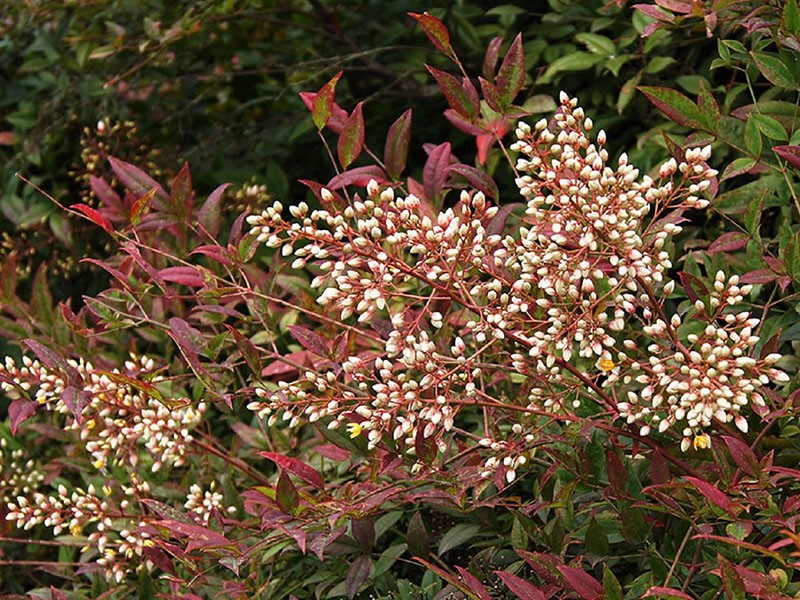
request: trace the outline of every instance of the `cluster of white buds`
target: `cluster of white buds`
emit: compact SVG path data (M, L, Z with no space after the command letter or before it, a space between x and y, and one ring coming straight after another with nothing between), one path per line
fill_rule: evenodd
M0 437L0 490L3 502L8 503L11 499L21 495L28 495L37 490L45 478L45 473L39 470L35 461L26 457L25 450L21 448L9 449L7 440Z
M197 517L200 523L204 525L208 524L214 511L230 513L236 512L235 506L224 507L223 501L224 497L219 491L216 491L216 483L212 482L207 490L204 491L201 485L195 483L191 485L186 501L183 507Z
M65 402L65 393L71 386L59 375L37 361L23 355L21 368L10 357L6 357L4 365L0 365L0 371L15 383L1 382L2 389L13 396L20 394L16 386L29 393L40 403L68 416L65 429L78 431L96 469L103 469L111 464L136 466L140 459L140 447L144 448L152 459L151 469L157 472L163 465L180 466L193 439L191 432L199 423L206 408L204 401L192 406L188 400L166 400L148 394L126 382L137 379L148 381L151 388L161 380L155 373L155 362L149 357L132 357L122 368L107 372L97 369L84 359L67 361L68 367L74 369L81 388L73 392L73 398L84 399L85 403L80 412L81 419L75 418L74 407Z

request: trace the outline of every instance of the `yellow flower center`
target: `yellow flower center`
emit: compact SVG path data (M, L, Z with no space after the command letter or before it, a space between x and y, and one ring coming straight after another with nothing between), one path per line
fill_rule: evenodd
M607 358L603 358L597 362L597 366L601 371L605 372L609 372L613 370L616 366L613 360Z
M694 437L693 444L694 450L700 450L709 449L711 445L711 438L707 433L703 433Z
M361 424L357 423L349 423L346 427L347 431L349 432L350 438L355 438L359 436L362 432L362 428Z

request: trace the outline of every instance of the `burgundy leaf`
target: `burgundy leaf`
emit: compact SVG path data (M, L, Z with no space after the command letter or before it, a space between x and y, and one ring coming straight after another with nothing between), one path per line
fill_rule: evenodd
M345 594L351 599L355 597L361 587L368 578L372 569L372 561L370 557L366 555L362 555L355 559L351 564L346 575L345 584Z
M636 4L632 7L644 14L660 21L671 23L674 21L674 15L656 6L645 4Z
M163 290L165 290L165 284L158 271L143 258L138 248L132 243L127 243L122 246L122 250L132 257L135 263L151 277L152 281L158 285Z
M275 499L280 509L285 513L289 515L293 515L299 505L299 494L294 484L288 476L285 471L281 470L275 490Z
M96 176L92 175L90 178L90 187L92 191L103 205L112 212L114 217L118 219L124 218L124 209L122 200L106 181Z
M422 28L435 47L449 56L453 53L448 32L442 21L426 12L422 14L408 12L407 14L416 20Z
M772 269L759 269L747 272L740 277L740 283L745 284L764 284L769 283L778 279L779 275L775 273Z
M319 335L305 327L299 326L290 326L288 329L293 337L306 349L322 357L327 357L330 352L329 343Z
M270 460L283 469L290 472L307 483L320 490L324 490L324 482L316 470L298 459L285 456L277 453L264 451L258 454Z
M643 598L654 597L665 600L694 600L693 597L678 589L665 587L653 586L644 594Z
M212 238L216 238L219 232L221 224L221 201L225 191L230 185L226 183L221 185L214 189L201 206L197 214L197 221Z
M511 104L523 86L525 77L525 64L524 53L521 34L518 34L513 41L500 67L496 81L497 88L501 98L502 105L505 107Z
M165 281L175 283L189 287L195 287L199 288L204 287L205 282L197 267L191 266L177 266L165 268L159 271L160 277Z
M722 437L726 444L736 465L750 476L758 477L759 471L759 465L757 457L751 448L745 443L739 439L732 436L724 435Z
M254 344L236 328L226 323L225 326L234 337L237 346L241 354L251 371L256 375L260 374L262 370L260 353Z
M780 146L773 146L772 149L776 154L785 160L788 164L797 169L800 169L800 146L794 145L784 145Z
M32 416L36 411L38 406L37 402L24 398L17 398L10 402L8 409L8 414L11 426L11 434L15 436L19 425Z
M73 416L78 423L82 423L83 419L82 412L91 399L91 393L87 390L79 390L73 386L67 386L62 393L61 400Z
M503 99L502 95L495 84L482 78L478 78L484 98L489 107L494 111L498 113L503 113Z
M367 165L369 166L357 167L349 170L331 179L326 186L330 191L338 190L344 187L353 185L361 187L366 187L370 180L374 180L380 184L388 182L385 172L379 167L375 165Z
M439 195L443 190L448 175L451 158L451 146L448 141L433 148L429 155L423 170L423 185L426 197L432 199Z
M583 600L598 600L602 598L604 593L602 585L593 577L581 569L568 566L559 566L558 570L565 578L570 585L578 594Z
M660 450L656 450L652 457L650 469L651 479L654 484L664 484L669 483L671 476L668 462L667 461Z
M501 49L504 39L502 36L496 36L488 44L483 63L482 74L485 79L490 81L494 79L495 70L499 59Z
M410 139L412 116L412 111L409 107L388 129L384 150L384 161L387 172L391 178L397 179L404 170L406 166Z
M347 462L350 458L350 452L332 444L322 444L314 447L313 451L325 457L326 458L335 462Z
M480 600L492 600L492 597L489 592L481 582L480 580L467 570L459 566L455 566L461 578L467 586L472 594L477 595Z
M486 133L486 130L478 125L472 124L465 120L454 111L452 109L448 109L443 112L448 121L461 131L469 135L478 136Z
M628 477L626 468L615 451L609 451L607 458L606 465L608 478L612 489L616 495L625 495L627 490L627 483Z
M703 282L695 276L683 271L678 273L681 284L688 297L692 303L696 303L700 298L700 296L708 296L708 290Z
M235 545L221 534L205 527L197 525L169 519L167 520L158 521L154 524L165 527L171 533L177 537L185 537L190 538L185 551L190 552L195 549L201 549L227 547Z
M735 516L733 512L734 504L729 497L712 484L708 482L698 478L690 476L683 477L689 482L704 496L714 505L724 510L733 516Z
M495 571L495 573L516 596L521 600L547 600L547 598L542 591L541 591L531 583L517 576L506 571Z
M365 137L365 130L363 114L363 102L359 102L345 123L338 140L337 151L340 162L345 169L357 158L363 149Z
M485 172L473 167L460 163L456 163L449 166L450 172L457 174L465 178L469 184L489 197L496 199L500 195L496 184L492 178L488 176Z
M113 157L109 157L109 163L116 176L125 188L138 198L148 193L152 189L156 187L155 198L162 202L168 201L168 197L162 186L143 171L137 167L131 164ZM163 209L163 204L156 203L157 208Z
M513 210L522 206L524 206L521 202L505 204L501 207L486 228L486 236L497 235L501 235L505 229L508 219Z
M174 178L172 183L170 199L173 207L183 219L186 219L191 212L194 196L191 174L189 168L188 163L184 162L183 166Z
M706 254L714 254L722 252L730 252L742 249L746 246L748 240L748 236L740 232L727 232L714 240L709 247Z
M329 187L314 181L308 180L299 180L299 182L305 185L311 190L323 206L327 208L333 208L336 206L342 206L346 204L345 199L333 189L330 189ZM333 206L330 201L325 199L322 194L322 189L327 189L331 194L333 198ZM338 178L335 178L331 181L338 181ZM358 169L354 169L355 172Z

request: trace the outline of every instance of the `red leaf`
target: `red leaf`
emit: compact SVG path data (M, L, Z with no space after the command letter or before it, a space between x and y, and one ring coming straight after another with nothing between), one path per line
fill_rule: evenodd
M464 78L463 84L454 76L446 72L427 65L425 65L427 69L436 80L448 103L453 110L473 122L477 118L479 111L479 100L477 92L472 84L468 79Z
M742 249L747 245L748 236L740 232L727 232L714 240L706 251L709 255L722 252L730 252Z
M521 34L518 34L509 48L499 70L496 82L497 87L504 107L511 104L523 86L526 72L525 65L524 53Z
M607 473L610 485L616 495L625 495L627 491L627 484L628 476L626 468L617 454L613 450L608 452L606 463Z
M578 594L584 600L598 600L603 597L604 590L601 584L593 577L581 569L567 566L559 566L558 570L565 578L570 585Z
M363 102L359 102L345 123L338 140L337 151L340 162L345 170L357 158L363 149L365 137L365 130L363 114Z
M486 133L486 129L474 124L470 123L462 118L458 113L451 109L446 109L443 114L453 125L461 131L469 135L476 136L482 135Z
M494 79L495 70L499 59L500 52L504 39L502 36L497 36L489 42L485 55L482 70L482 74L485 79L490 81Z
M197 214L197 221L212 238L216 238L219 232L221 224L221 200L225 191L230 185L226 183L221 185L214 189L201 206Z
M350 460L350 452L332 444L324 444L322 445L314 446L313 451L335 462L344 462Z
M102 204L113 212L115 218L124 218L125 213L122 200L106 181L93 175L90 178L90 187L92 191L97 197Z
M275 499L280 509L285 513L291 515L294 513L299 505L299 495L294 484L288 476L285 471L281 470L279 478L275 488Z
M168 201L168 197L162 186L143 171L137 167L131 164L110 156L109 161L110 165L116 176L125 188L138 198L144 195L152 189L156 187L155 197L162 202ZM163 205L157 205L157 208L163 209Z
M185 220L191 212L194 196L191 174L189 168L188 163L184 162L183 166L174 178L172 183L170 199L173 207L178 213L182 220Z
M165 283L156 269L142 257L138 248L132 243L126 243L122 248L123 251L130 255L136 264L150 276L153 281L163 290L165 289Z
M645 4L636 4L632 7L644 14L660 21L671 23L674 21L674 15L656 6Z
M456 163L449 166L450 172L457 174L465 178L469 184L489 197L496 199L499 194L498 188L493 179L484 172L476 168L460 163Z
M137 226L141 221L142 216L146 215L152 205L157 189L154 187L135 201L131 207L130 212L130 221L133 226Z
M328 342L320 336L307 328L300 326L289 326L289 330L291 334L303 347L317 355L323 357L327 357L330 352L330 348Z
M68 374L72 382L82 381L76 369L68 364L66 360L61 355L33 339L25 339L21 342L26 345L37 357L46 368L52 371L58 371Z
M319 131L323 129L331 116L333 111L335 88L339 80L342 75L342 71L340 71L315 94L311 100L311 110L313 122Z
M776 154L785 160L788 164L797 169L800 169L800 146L792 145L784 145L780 146L773 146L772 149Z
M516 596L521 600L548 600L542 591L529 582L515 575L505 571L495 571L495 573Z
M110 234L115 233L111 224L99 211L89 206L79 203L70 206L69 209L80 214L95 224L101 227L105 231Z
M362 555L355 559L350 566L346 575L345 584L345 594L351 599L355 597L361 587L368 578L372 569L372 561L370 556Z
M227 547L235 545L221 534L202 526L194 524L189 524L174 520L165 520L154 523L164 527L177 537L188 537L189 541L185 551L190 552L195 549L201 549Z
M690 3L679 0L656 0L656 4L674 12L685 14L688 14L692 12L692 6Z
M113 276L125 289L132 290L130 283L126 274L100 260L89 258L85 258L80 261L96 265L103 269Z
M694 600L693 597L680 590L674 588L654 586L649 589L642 598L655 597L666 600Z
M283 469L290 472L307 483L320 490L324 490L324 482L318 473L311 467L298 459L285 456L277 453L264 451L258 454L270 460Z
M726 494L725 494L712 484L701 479L690 476L683 477L689 482L704 496L713 504L724 510L735 517L734 510L734 504Z
M745 443L737 438L731 436L723 435L722 437L726 444L737 466L750 476L758 477L759 471L759 465L757 457L751 448Z
M332 103L331 114L325 124L329 128L336 134L340 134L348 117L347 111L343 110L335 101ZM313 103L319 92L300 92L300 96L309 111L313 111Z
M331 191L340 189L344 187L353 185L361 187L366 187L370 180L376 180L379 184L388 182L385 172L379 167L375 165L367 165L369 166L357 167L349 170L331 179L328 183L326 187Z
M449 56L453 54L449 33L441 20L427 13L420 14L408 12L407 14L416 20L422 28L435 47Z
M406 167L410 139L412 116L412 109L408 108L388 129L384 150L384 161L386 170L391 178L397 179Z
M740 283L745 284L764 284L769 283L778 279L779 275L775 273L772 269L768 269L759 269L748 272L744 274L740 277Z
M491 109L498 113L503 113L503 101L502 96L496 85L489 81L479 77L479 81L484 98Z
M297 367L280 360L275 360L261 371L261 377L271 377L297 373ZM302 351L290 353L284 357L287 360L303 366L310 363L307 349Z
M703 282L697 277L686 272L679 272L678 275L681 285L692 303L694 303L700 300L700 295L704 296L708 296L708 290Z
M455 566L461 578L473 594L477 595L480 600L492 600L492 597L489 592L481 582L480 580L467 570L459 566Z
M66 386L61 396L61 400L79 424L83 421L82 412L91 399L91 393L87 390L79 390L73 386Z
M314 194L323 206L327 208L333 208L336 206L342 206L346 204L344 198L334 190L330 189L326 186L317 182L309 180L299 180L299 182L307 186ZM327 189L333 195L333 207L330 202L324 198L321 193L323 189ZM338 177L330 181L338 181ZM364 167L359 168L363 169Z
M652 457L650 472L651 470L651 479L654 484L665 484L669 482L671 477L669 465L660 450L656 450Z
M440 194L444 188L448 173L451 159L451 146L448 141L433 148L430 153L423 169L423 185L426 197L432 199Z
M0 134L0 145L11 146L16 144L17 140L15 134L11 131L2 131Z
M19 425L32 416L36 411L38 406L37 402L24 398L17 398L10 403L8 407L8 414L11 426L11 431L12 435L15 435Z
M261 364L261 357L257 348L253 343L236 328L226 323L225 326L232 335L241 354L251 371L256 375L260 374L262 369Z
M158 272L164 281L175 283L189 287L195 287L200 288L205 286L204 280L197 268L190 266L177 266L164 268Z

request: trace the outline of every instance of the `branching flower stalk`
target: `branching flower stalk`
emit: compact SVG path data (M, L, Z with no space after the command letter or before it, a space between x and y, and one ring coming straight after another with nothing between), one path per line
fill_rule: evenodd
M452 430L465 399L475 398L478 383L493 374L482 367L508 352L526 394L512 401L553 412L580 408L584 402L601 403L612 415L638 427L639 435L679 427L682 450L707 447L715 421L748 431L747 407L765 405L759 387L789 379L774 367L780 355L755 356L757 318L739 309L752 287L738 285L738 277L716 273L712 292L688 305L676 305L682 291L671 275L670 238L679 233L683 212L704 209L717 172L706 165L711 147L688 149L680 160L670 159L658 169L658 180L640 175L623 154L612 169L603 130L591 139L593 124L574 99L562 94L553 132L544 118L533 127L519 123L511 150L519 153L516 184L527 203L523 226L516 232L500 236L496 210L480 192L462 192L458 204L434 215L414 196L396 197L393 187L370 183L366 196L329 210L311 210L304 202L285 210L280 202L247 219L259 241L294 258L293 267L314 269L319 304L333 308L341 319L367 323L379 316L390 320L393 328L377 358L350 357L324 375L306 371L296 382L264 383L249 407L273 423L282 418L292 426L324 419L332 429L346 424L351 435L366 435L371 448L388 439L413 457L420 437L435 439L441 451L446 445L440 433ZM535 438L529 432L534 421L516 415L511 429L499 427L480 444L492 452L486 461L485 477L503 465L506 481L513 481ZM446 311L431 310L429 302L415 299L446 297ZM334 195L322 189L327 205L334 207Z

